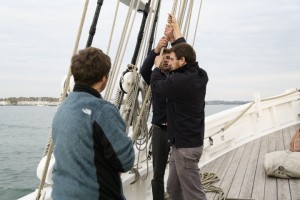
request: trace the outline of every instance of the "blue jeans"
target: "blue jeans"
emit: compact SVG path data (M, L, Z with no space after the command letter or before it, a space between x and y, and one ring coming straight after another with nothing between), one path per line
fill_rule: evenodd
M172 150L170 159L169 164L169 175L167 185L167 190L170 195L170 200L206 200L206 196L202 188L202 186L199 172L200 172L198 165L200 159L203 151L203 146L192 148L176 148L175 145L172 145Z
M167 130L166 128L156 127L158 126L153 125L152 140L152 148L153 170L153 178L151 182L152 188L152 190L153 200L164 200L164 178L166 166L168 161L168 157L170 149L170 147L168 143Z

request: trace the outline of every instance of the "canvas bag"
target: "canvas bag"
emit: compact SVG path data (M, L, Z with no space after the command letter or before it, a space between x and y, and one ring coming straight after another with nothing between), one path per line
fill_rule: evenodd
M290 146L290 150L293 152L300 152L300 128L299 128L294 135L291 140Z
M282 178L300 178L300 152L280 151L276 151L274 152L266 153L264 165L266 173L268 176L272 176Z

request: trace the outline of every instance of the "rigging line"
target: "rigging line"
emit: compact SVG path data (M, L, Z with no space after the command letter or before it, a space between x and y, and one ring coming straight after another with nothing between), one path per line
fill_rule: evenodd
M174 16L176 12L177 3L178 5L178 0L174 0L173 3L173 4L171 12Z
M47 157L43 171L42 177L40 182L36 198L36 200L39 200L41 193L41 191L44 186L47 173L52 152L53 152L53 146L52 133L52 129L51 131L48 138L48 144L44 152L44 156L48 155L47 156ZM79 43L81 36L82 31L84 22L85 20L87 9L89 2L89 0L86 0L85 3L79 27L77 34L77 35L74 48L73 51L73 55L77 52ZM58 105L60 105L62 101L66 98L66 94L69 87L69 85L71 74L71 68L69 67L68 73L62 94L59 101Z
M131 34L134 22L136 16L137 10L141 1L142 0L138 0L138 3L137 3L133 18L131 21L131 26L130 24L129 32L127 34L126 41L125 39L125 35L124 38L125 42L125 46L123 46L123 51L121 52L120 50L120 53L122 53L121 58L122 59L118 59L118 63L115 63L119 66L121 65L125 54L125 50L127 49L128 42ZM120 68L122 67L118 67L115 71L115 74L119 74ZM114 88L116 81L112 82L115 83L110 87ZM111 92L112 94L112 91ZM111 94L110 95L111 97Z
M180 20L178 20L180 28L181 30L183 26L182 26L186 10L187 0L182 0L181 3L180 8L181 8L179 12L181 13L179 13L179 17L178 19Z
M82 31L84 22L85 20L87 10L89 2L89 0L86 0L83 11L82 15L81 20L77 34L77 35L72 55L73 55L77 52ZM69 85L71 74L71 68L69 67L67 76L65 82L64 86L63 91L61 94L58 105L60 105L62 101L66 98L67 90L69 89ZM48 144L45 146L49 146L50 142L51 139L52 141L52 134L49 134ZM48 151L48 148L45 148L43 157L44 155L45 157Z
M129 37L131 34L133 26L137 11L137 9L141 1L142 0L139 0L137 5L136 8L133 18L131 22L131 23L127 37L125 44L125 46L122 52L121 59L119 61L119 65L121 65L121 63L124 57L125 51L127 48L128 42L130 37ZM120 66L116 71L115 73L119 74L120 68ZM115 78L116 80L116 77Z
M118 13L120 1L118 0L117 0L117 4L116 6L115 13L114 17L113 24L111 31L108 45L107 49L107 53L106 54L108 55L110 50L111 44L112 39L115 27L116 21L116 20Z
M109 77L108 81L104 98L107 100L111 99L110 98L112 85L114 81L116 66L117 61L119 58L119 53L120 49L123 44L123 43L125 32L127 29L127 28L131 14L131 13L133 6L134 1L131 1L127 11L127 14L125 22L123 28L119 43L116 54L114 61L114 62L110 71L110 79ZM117 0L119 1L121 0Z
M188 40L188 36L191 20L193 10L194 0L190 0L190 5L188 10L187 19L185 24L184 31L185 39Z
M139 60L140 62L138 66L141 66L141 62L143 62L146 57L150 52L152 49L153 41L155 32L157 28L158 14L161 0L156 0L158 1L152 1L152 4L150 9L151 13L147 20L149 20L149 25L146 26L146 31L145 29L146 35L144 41L143 40L144 47ZM151 26L151 30L150 28Z
M78 50L79 42L81 37L83 26L85 20L87 9L89 4L89 0L86 0L83 11L81 18L81 19L75 43L73 50L72 57ZM65 81L65 83L63 91L59 104L66 98L67 91L69 88L71 73L71 67L69 66L67 77Z
M133 131L132 138L134 141L136 140L138 136L137 135L141 122L142 118L143 119L145 111L149 109L150 108L148 108L150 104L148 100L151 95L151 87L148 86L148 88L143 102L142 105L141 109L140 114L137 119L136 125L134 127ZM159 7L160 3L160 1L158 1L156 7L156 11ZM162 48L160 52L160 54L161 56L164 50L164 48ZM174 4L173 3L172 13L173 15L174 5ZM176 1L178 0L174 0Z
M111 72L111 76L108 80L108 81L104 98L107 100L109 100L111 97L112 90L112 86L114 82L116 71L118 61L120 52L124 43L124 40L129 22L133 8L133 4L135 3L135 0L132 0L130 3L129 8L128 6L127 16L124 24L123 29L119 43L114 61L113 65L112 66Z
M132 137L135 142L139 136L137 136L143 132L142 127L147 130L147 120L149 115L150 105L151 100L149 100L149 96L151 96L151 92L152 91L148 91L150 94L149 93L144 96L144 98L141 109L140 113L137 115L136 119L137 119L133 127L134 127ZM159 5L160 0L156 2L156 12ZM146 27L149 29L149 26ZM140 125L142 122L142 126ZM148 88L150 88L149 86ZM146 128L145 126L146 124ZM149 20L150 22L150 19ZM154 23L154 20L153 21Z
M117 57L119 57L119 59L117 59L117 61L116 66L120 66L122 62L124 57L125 51L127 48L128 42L130 37L129 37L131 34L134 22L139 5L141 1L142 0L138 0L138 2L136 6L133 18L131 21L131 25L130 26L128 34L127 31L128 26L127 25L126 32L123 38L123 42L124 42L126 34L127 34L126 40L125 42L125 46L123 45L121 49L123 49L123 51L120 50L119 54L122 53L122 55ZM116 83L115 78L116 80L115 74L119 74L120 68L122 67L118 67L114 72L114 78L112 83L111 88L114 88ZM113 90L111 90L110 94L110 98L111 97Z
M147 18L145 29L146 34L143 35L142 40L143 45L144 43L143 47L143 51L139 50L138 52L137 59L140 63L141 62L141 58L143 54L142 52L146 49L146 44L145 46L146 42L147 35L148 31L149 33L150 25L151 22L153 27L154 18L152 17L152 13L151 13L150 17ZM153 8L154 4L154 1L152 1L151 4L150 12L152 12ZM156 10L158 6L158 1L156 1L155 8Z
M192 45L193 46L194 46L195 40L197 33L199 22L200 15L202 7L202 1L204 0L200 0L200 4L198 13L196 26L193 40Z

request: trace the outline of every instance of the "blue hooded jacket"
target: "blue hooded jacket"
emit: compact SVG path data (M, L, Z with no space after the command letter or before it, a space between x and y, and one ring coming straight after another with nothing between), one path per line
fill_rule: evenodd
M125 172L131 169L134 163L134 151L132 142L125 132L125 124L119 113L118 109L112 104L102 99L100 94L94 89L84 85L76 84L74 89L58 109L54 117L52 126L54 147L55 164L53 171L53 176L52 199L55 200L87 199L92 200L116 199L121 200L125 199L122 189L122 183L120 177L120 172Z

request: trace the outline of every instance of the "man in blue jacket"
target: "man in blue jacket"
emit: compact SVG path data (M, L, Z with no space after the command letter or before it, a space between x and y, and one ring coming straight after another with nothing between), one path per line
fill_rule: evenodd
M100 93L105 89L111 65L110 58L97 48L90 47L80 51L72 57L71 65L71 69L75 82L74 90L68 96L58 109L54 117L52 126L53 134L55 163L53 171L53 184L51 196L53 200L72 200L76 199L101 200L109 200L113 199L124 200L122 184L120 177L120 173L130 170L133 166L135 157L132 141L127 135L124 121L121 117L117 108L112 104L102 98Z
M188 43L182 43L174 45L170 50L170 62L172 71L166 80L162 78L157 67L153 72L151 79L152 88L160 95L167 98L167 121L168 127L167 131L169 140L172 146L172 152L169 164L169 174L167 186L167 190L170 195L171 200L184 200L197 199L206 200L205 194L202 188L201 182L199 174L200 170L198 164L203 150L204 128L204 113L206 89L208 78L206 71L199 67L196 61L196 54L193 48ZM176 39L181 35L179 27L174 16L170 15L169 22L173 29L173 35L170 37ZM155 60L155 66L159 66L162 60L162 56L157 56Z

